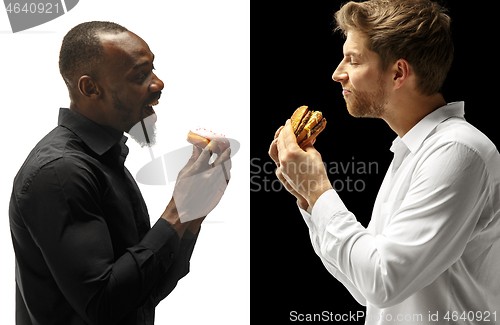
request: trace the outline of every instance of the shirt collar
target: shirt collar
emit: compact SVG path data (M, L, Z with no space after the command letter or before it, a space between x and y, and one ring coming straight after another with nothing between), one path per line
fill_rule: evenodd
M401 138L397 137L393 144L392 150L403 144L414 154L420 147L429 134L442 122L452 117L464 118L464 101L459 102L453 102L439 108L430 113L421 120ZM402 143L401 142L396 140L400 139Z
M120 141L125 142L126 138L123 134L123 132L112 128L100 125L80 114L67 108L60 108L58 121L58 125L62 126L67 128L77 135L88 147L98 155L102 155Z

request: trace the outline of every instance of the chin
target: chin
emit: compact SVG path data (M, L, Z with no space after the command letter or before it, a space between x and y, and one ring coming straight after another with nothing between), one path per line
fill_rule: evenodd
M145 118L141 121L137 123L127 132L130 136L133 139L142 147L153 147L156 143L156 113Z
M346 98L346 103L347 109L350 115L357 118L381 118L385 110L381 103L376 103L373 101L354 101L354 103L350 103Z
M370 118L379 117L374 114L373 113L371 109L361 108L351 108L348 106L347 108L350 115L357 118Z
M347 109L350 115L357 118L362 117L367 117L370 109L363 106L357 105L353 105L346 102Z

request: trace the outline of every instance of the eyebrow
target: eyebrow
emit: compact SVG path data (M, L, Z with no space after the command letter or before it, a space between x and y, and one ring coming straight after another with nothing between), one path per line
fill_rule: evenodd
M151 61L147 60L136 64L133 66L133 70L137 69L146 65L148 65L151 63L149 62ZM153 56L153 60L151 62L154 61L154 53Z
M350 51L346 53L344 53L344 55L345 57L350 56L356 57L359 58L361 57L361 55L357 53Z

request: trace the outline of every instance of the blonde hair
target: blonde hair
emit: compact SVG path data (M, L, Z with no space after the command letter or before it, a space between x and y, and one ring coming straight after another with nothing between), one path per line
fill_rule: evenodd
M340 30L346 35L350 29L363 33L368 39L368 49L378 54L381 60L381 68L384 72L390 65L401 58L407 60L414 70L418 78L417 87L423 95L430 95L440 92L442 86L452 63L454 50L450 28L451 18L445 14L446 10L437 3L426 0L373 0L359 3L352 1L344 4L334 17L337 24L336 30Z

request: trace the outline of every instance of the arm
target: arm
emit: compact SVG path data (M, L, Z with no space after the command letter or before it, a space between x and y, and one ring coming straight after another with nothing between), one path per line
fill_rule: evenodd
M281 182L284 185L285 189L297 199L297 205L303 210L308 210L309 206L307 200L292 187L287 181L284 176L280 167L281 167L278 151L278 138L280 134L284 127L285 126L281 126L276 132L273 140L270 146L268 153L269 155L276 164L277 168L275 172L277 177ZM316 139L310 144L311 146L315 143Z
M299 151L288 121L278 136L275 150L271 145L270 154L277 163L283 178L288 184L287 189L298 198L302 198L312 210L309 226L312 241L316 251L330 272L336 276L340 273L346 277L344 283L348 289L352 286L376 307L385 307L397 304L432 282L460 257L471 235L487 196L485 165L479 156L472 150L458 143L448 143L437 149L421 163L415 172L405 199L382 234L375 236L368 232L345 207L335 191L322 181L326 178L326 172L321 165L321 158L312 146ZM302 166L302 168L290 168L294 166Z
M193 144L193 153L187 164L179 173L173 193L173 199L178 217L175 221L174 226L184 224L190 221L195 221L191 226L191 232L196 232L201 222L195 220L205 217L217 206L225 191L229 181L226 177L230 178L229 173L231 165L230 155L231 151L229 147L221 154L216 159L212 164L208 163L212 153L211 148L218 148L218 143L215 138L202 150Z
M407 193L399 209L390 217L390 221L382 233L375 236L368 232L344 206L334 189L324 193L313 208L311 219L318 242L319 255L348 278L370 303L380 308L391 306L401 302L432 282L459 259L476 226L482 208L487 200L486 173L484 163L474 151L460 144L449 143L436 150L415 170Z
M304 220L309 228L309 233L312 245L314 250L316 254L320 257L321 261L330 274L331 274L340 282L341 282L356 300L360 305L366 306L366 300L362 293L360 292L352 282L329 261L321 255L321 248L319 238L315 231L315 227L311 219L311 216L309 212L304 210L299 207Z
M106 219L120 216L105 215L101 209L100 201L103 189L89 168L77 160L69 158L62 158L47 165L39 171L24 195L19 199L23 220L61 292L77 313L89 324L102 323L113 324L129 311L142 305L148 298L153 288L168 272L180 251L180 239L175 229L166 221L161 218L138 244L129 248L120 256L116 256Z
M211 146L216 146L218 141L214 140L200 152L200 149L193 145L193 155L184 168L180 171L173 197L162 216L164 220L169 220L182 236L179 253L174 263L168 272L167 277L163 278L155 288L152 299L155 306L175 288L177 282L169 279L179 279L186 275L189 271L190 260L199 232L200 227L206 216L218 203L227 185L225 177L221 170L217 171L218 166L223 163L229 171L231 167L230 158L230 150L228 149L219 156L214 163L215 169L208 165L209 153ZM198 215L205 215L202 217L195 217ZM195 186L197 190L193 190Z
M355 285L326 258L321 255L321 247L319 237L316 232L317 230L311 218L311 206L309 202L313 204L311 199L305 197L312 192L309 187L300 189L297 183L315 184L314 190L320 190L323 194L331 185L328 183L323 189L318 187L319 181L327 180L326 171L320 169L318 163L322 163L320 154L316 152L312 146L314 142L305 147L305 152L300 149L296 143L294 136L288 121L286 125L281 127L277 130L273 141L269 150L269 155L277 165L276 174L278 178L289 192L297 198L297 204L304 219L309 229L309 233L313 248L327 270L348 289L352 296L362 305L366 305L366 300L362 293L357 289ZM296 171L298 169L298 174L284 177L287 172ZM281 161L285 162L285 168L281 169ZM314 171L314 173L308 173L308 169ZM291 157L295 159L292 161L288 161ZM280 147L281 155L279 154L278 147ZM345 207L341 201L341 207ZM303 194L298 193L301 189ZM294 168L300 165L301 168ZM291 180L289 183L287 179Z
M193 234L187 229L181 240L180 247L177 257L165 276L161 278L153 290L151 297L155 306L159 304L159 302L169 295L176 286L178 282L178 280L185 276L190 270L190 261L199 233Z
M162 215L162 219L169 219L174 221L174 223L177 227L177 232L182 231L179 250L175 257L175 259L164 276L160 277L153 289L150 297L155 307L161 301L170 294L176 286L179 280L189 273L190 261L198 236L200 227L205 217L196 219L192 221L181 223L177 214L174 200L172 198L165 211Z

